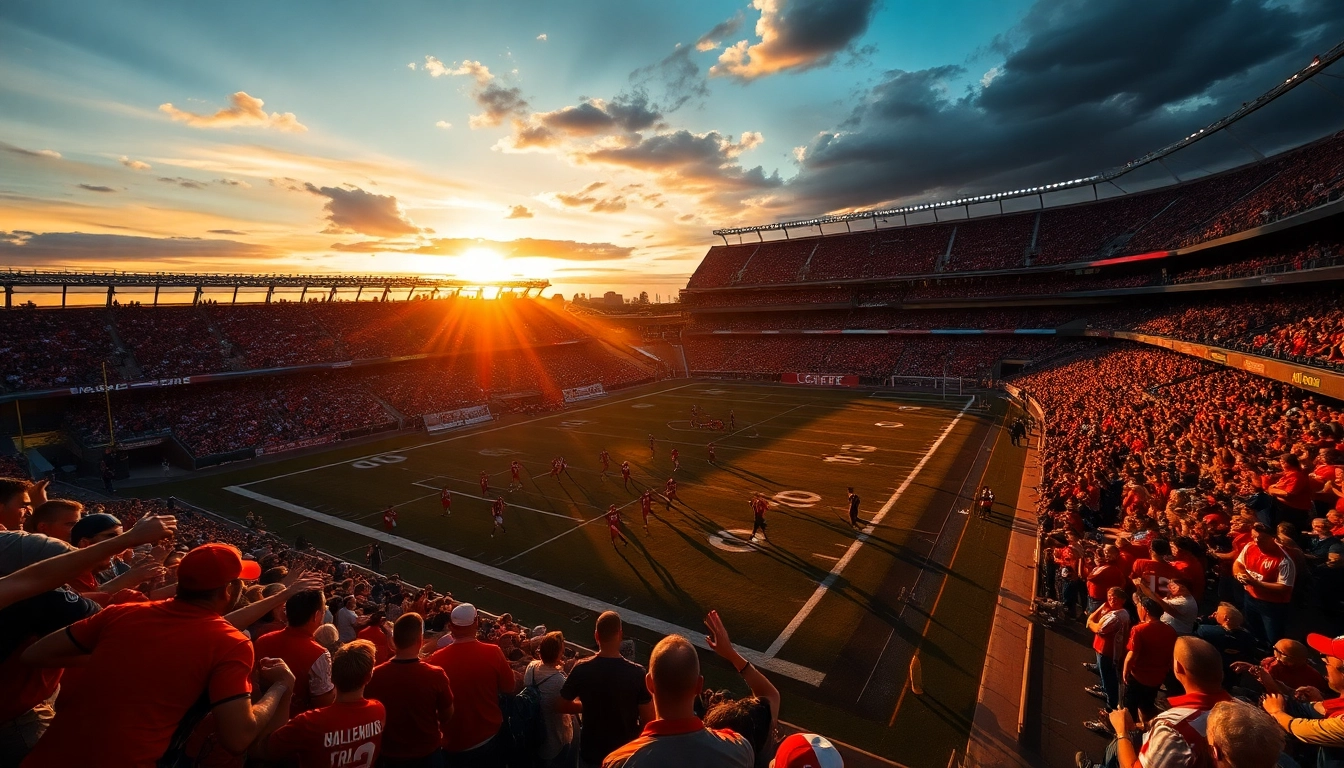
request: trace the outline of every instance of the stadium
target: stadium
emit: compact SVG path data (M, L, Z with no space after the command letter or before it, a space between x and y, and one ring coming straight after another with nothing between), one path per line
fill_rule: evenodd
M1216 121L1112 168L991 192L994 174L958 193L882 206L836 206L806 218L714 228L668 302L566 299L548 277L381 272L82 268L37 260L0 270L0 507L1 765L565 765L1132 766L1344 765L1344 368L1344 134L1339 43ZM132 698L135 730L90 753L80 733L100 734L110 684ZM272 179L273 187L326 198L330 223L340 225L346 190ZM21 252L44 237L3 220L0 256ZM383 243L412 236L394 198ZM1311 134L1285 140L1281 127L1310 113ZM482 104L491 72L466 71ZM613 718L628 732L596 752Z

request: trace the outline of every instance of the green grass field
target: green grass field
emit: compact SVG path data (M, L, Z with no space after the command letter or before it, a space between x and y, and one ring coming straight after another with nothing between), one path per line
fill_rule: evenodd
M700 640L704 612L720 611L736 644L786 692L783 719L912 766L944 766L950 750L964 747L1007 538L1007 510L988 523L962 513L981 478L995 487L1001 502L1015 501L1022 456L1001 435L1002 408L965 410L966 401L871 392L681 380L627 390L541 417L510 417L454 433L407 435L311 455L255 463L142 490L147 495L170 495L234 517L253 510L286 540L301 534L324 548L358 560L370 538L382 539L387 571L532 623L544 623L586 643L597 611L618 609L642 647L671 631ZM680 499L669 508L658 497L644 531L637 497L646 486L660 492L668 477L676 477ZM747 500L758 491L771 500L768 542L746 542L753 521ZM692 404L725 421L732 409L737 430L697 430L689 422ZM864 536L850 528L845 487L852 485L863 500L861 518L875 523ZM611 503L621 506L628 546L612 545L603 516ZM908 695L905 671L917 651L925 668L925 697ZM487 498L505 498L507 533L492 537ZM708 684L741 688L741 683L706 661ZM509 492L508 464L515 459L523 465L523 488ZM399 512L395 533L384 531L381 511L392 503ZM451 516L440 515L439 488L447 486L454 494ZM549 475L551 458L565 456L569 470L557 480ZM477 476L488 471L492 491L482 499ZM633 482L624 488L618 469L629 460ZM597 455L607 449L612 471L604 478ZM705 445L715 442L718 462L710 465ZM680 452L680 469L674 472L670 452Z

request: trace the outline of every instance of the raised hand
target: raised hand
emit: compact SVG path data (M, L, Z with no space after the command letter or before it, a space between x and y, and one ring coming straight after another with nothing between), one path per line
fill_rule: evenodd
M177 521L175 517L170 515L145 515L126 533L130 538L128 544L132 546L156 542L167 537L175 535L177 528Z

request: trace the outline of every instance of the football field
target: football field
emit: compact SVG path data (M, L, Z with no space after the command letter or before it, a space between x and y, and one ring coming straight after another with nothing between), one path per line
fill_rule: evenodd
M542 416L512 416L457 432L407 435L311 455L254 464L152 489L229 515L261 514L270 530L291 541L298 535L358 562L369 540L380 540L386 559L383 569L495 611L511 610L524 624L546 623L579 643L589 642L593 618L604 609L620 610L631 634L647 643L666 633L679 632L703 646L703 615L717 608L743 654L771 675L790 696L820 708L796 707L783 718L820 729L840 715L890 729L908 693L907 669L917 650L934 660L940 649L924 646L948 581L958 578L953 562L967 533L981 527L988 566L974 576L997 585L1009 506L988 523L966 514L971 495L988 473L991 456L1014 460L1012 447L996 447L1003 410L972 408L970 398L682 380L626 390ZM829 732L891 757L888 739L832 726ZM759 492L769 501L767 537L752 538L751 497ZM621 510L625 545L609 536L605 513L613 503ZM849 525L846 496L850 485L862 499L859 531ZM502 497L507 532L494 531L488 504ZM725 422L722 431L695 427L691 408ZM638 497L648 487L656 493L646 529ZM955 661L977 680L985 645L979 641L980 658ZM678 498L668 503L661 494L669 477L676 480ZM1012 487L996 488L1000 502L1016 501L1015 474ZM383 526L383 512L391 504L398 511L396 528ZM521 464L521 487L510 489L511 461ZM442 488L453 493L450 513L440 507ZM567 470L553 477L552 459L564 456ZM619 464L629 461L632 480L623 483ZM611 468L604 474L598 455L609 451ZM480 472L489 474L489 492L481 493Z

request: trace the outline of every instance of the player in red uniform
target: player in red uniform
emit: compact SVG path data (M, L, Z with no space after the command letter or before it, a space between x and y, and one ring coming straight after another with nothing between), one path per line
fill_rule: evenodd
M666 501L667 509L670 511L673 499L680 501L676 491L677 485L675 479L669 478L666 482L664 496Z
M622 544L628 546L628 542L619 529L619 525L621 521L620 513L616 505L612 503L606 515L606 518L613 548L618 537L621 540Z
M599 455L599 459L602 465L602 473L604 478L609 469L609 462L610 458L607 450L603 449Z
M521 489L522 485L520 477L521 469L521 465L517 460L513 460L510 465L511 479L510 490L511 492L516 489Z
M648 518L651 513L652 499L652 493L651 489L646 489L640 496L641 511L643 518L643 523L646 533L649 532L648 523Z
M489 476L486 471L482 470L479 476L479 482L482 496L488 495L489 490Z
M623 461L621 465L621 469L624 485L627 490L631 477L631 469L628 461Z
M394 506L390 506L383 512L383 523L385 528L388 532L395 530L397 523L397 513Z
M506 504L501 497L497 496L491 504L491 510L493 525L490 537L493 538L496 530L507 534L504 524L504 513Z
M451 515L451 508L452 498L451 491L446 486L441 488L440 494L441 510L441 516Z
M550 476L554 478L558 478L560 469L559 457L555 457L552 461L551 467Z
M560 456L558 459L559 469L560 473L564 473L567 474L567 462L563 456Z
M758 531L759 531L763 539L767 539L765 514L768 509L769 503L761 494L757 493L753 497L749 502L753 513L754 520L751 538L754 539Z
M708 460L711 465L716 464L715 444L712 442L710 442L707 447L708 455Z
M671 452L671 456L673 465L673 470L675 471L679 470L679 452L677 448L673 448Z

